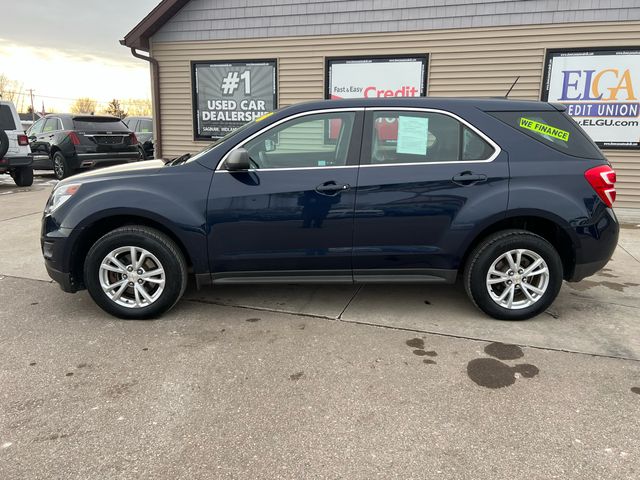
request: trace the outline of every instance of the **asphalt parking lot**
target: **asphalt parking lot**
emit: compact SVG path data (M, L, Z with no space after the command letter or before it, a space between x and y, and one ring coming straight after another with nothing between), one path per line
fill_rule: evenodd
M48 280L39 251L39 219L54 180L50 174L38 174L33 188L16 188L7 175L0 178L0 479L258 478L549 479L638 479L640 468L640 228L625 226L613 261L600 274L577 284L565 284L552 309L531 321L510 323L491 320L472 307L460 287L420 286L233 286L197 291L192 286L177 307L159 321L118 321L99 310L84 292L69 296Z

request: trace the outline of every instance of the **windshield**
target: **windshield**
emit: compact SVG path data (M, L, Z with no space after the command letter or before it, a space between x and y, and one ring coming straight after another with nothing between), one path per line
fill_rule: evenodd
M235 130L220 138L214 141L198 153L194 155L189 158L188 162L191 162L197 160L216 147L221 144L225 142L229 139L240 133L241 133L255 125L259 120L255 120L250 122L243 125Z

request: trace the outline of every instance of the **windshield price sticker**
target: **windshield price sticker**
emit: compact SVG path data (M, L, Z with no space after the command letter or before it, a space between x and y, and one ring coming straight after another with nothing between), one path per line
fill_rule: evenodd
M565 142L568 142L570 134L569 132L560 129L546 124L522 117L520 120L519 127L527 129L533 131L540 134L556 138L561 140Z

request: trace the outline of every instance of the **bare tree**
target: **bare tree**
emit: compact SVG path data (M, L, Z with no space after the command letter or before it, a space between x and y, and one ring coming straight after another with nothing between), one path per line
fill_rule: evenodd
M74 101L70 108L71 113L94 114L96 110L97 102L96 100L87 97L83 97Z
M151 99L129 99L122 101L123 108L126 108L128 115L133 116L150 116L152 111L151 106Z
M7 101L11 101L16 103L21 94L21 85L16 81L11 79L4 74L0 74L0 99Z

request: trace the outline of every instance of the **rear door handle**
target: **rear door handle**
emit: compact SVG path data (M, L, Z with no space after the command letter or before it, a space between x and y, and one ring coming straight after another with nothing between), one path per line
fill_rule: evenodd
M474 174L471 172L463 172L459 174L452 177L452 182L458 185L463 186L468 186L479 183L487 181L487 176L483 174Z
M324 195L335 195L341 192L349 190L352 187L348 184L338 184L334 181L329 181L331 182L326 182L316 187L315 190L317 192Z

